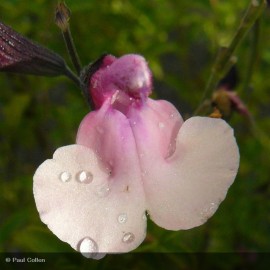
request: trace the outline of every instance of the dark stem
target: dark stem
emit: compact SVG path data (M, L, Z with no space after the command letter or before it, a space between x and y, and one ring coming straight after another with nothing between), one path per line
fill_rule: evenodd
M66 70L65 75L70 79L78 86L80 87L81 85L80 86L80 81L79 77L75 74L74 73L69 67L66 67Z
M266 5L266 0L251 0L248 8L244 16L241 21L240 25L232 41L228 47L221 47L215 61L209 78L198 108L195 110L194 114L197 114L200 109L202 103L209 95L211 93L215 90L217 85L219 81L236 61L236 57L233 55L236 49L246 34L252 27L262 13Z
M69 26L65 29L67 30L62 31L63 35L66 45L68 52L75 69L76 69L78 75L80 75L81 69L81 65L79 57L75 47L71 33Z
M249 88L252 77L252 74L253 72L258 59L259 48L260 36L260 20L258 19L255 23L252 29L251 46L251 50L249 59L248 66L244 81L242 89L243 92L246 92L248 89Z

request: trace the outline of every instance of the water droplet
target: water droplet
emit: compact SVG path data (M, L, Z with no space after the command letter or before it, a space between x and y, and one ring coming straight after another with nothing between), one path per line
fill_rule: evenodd
M62 172L60 175L60 180L63 182L67 182L71 180L71 174L68 172Z
M127 233L125 233L122 239L123 242L126 243L130 243L134 241L135 239L135 237L133 233L129 232Z
M216 208L216 204L215 203L211 203L209 209L210 210L214 210Z
M102 184L104 185L99 186L96 192L97 196L102 197L106 197L109 193L110 189L108 185L106 184Z
M127 222L127 218L128 220L127 215L128 214L122 213L124 214L120 214L118 217L118 222L122 224Z
M91 238L89 237L84 237L79 244L79 250L82 254L84 256L87 258L95 258L97 255L98 250L98 246L96 242Z
M163 129L165 126L165 124L161 122L160 121L158 125L160 129Z
M97 260L99 260L105 257L106 255L106 253L97 253L93 258Z
M92 182L93 180L93 176L91 172L86 171L82 171L78 173L76 177L76 179L78 182L87 184Z
M173 114L172 112L170 115L170 118L174 118L175 116L174 112Z

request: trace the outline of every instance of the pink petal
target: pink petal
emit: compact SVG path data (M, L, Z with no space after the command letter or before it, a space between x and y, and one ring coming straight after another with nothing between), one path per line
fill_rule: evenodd
M163 162L165 158L171 155L175 148L175 139L182 124L183 120L176 108L170 103L164 100L160 100L156 101L149 98L144 106L139 109L135 106L129 110L128 116L134 135L137 147L139 158L146 157L140 162L142 170L147 170L147 166L145 162L152 167L152 163L158 161Z
M131 117L137 117L137 124L133 129L137 144L138 152L142 151L145 154L140 158L142 170L144 171L144 175L143 179L148 211L152 220L160 226L170 230L188 229L203 224L208 218L212 216L217 209L220 203L225 197L228 189L234 180L238 168L239 160L239 154L235 139L233 135L233 130L222 120L203 117L193 117L186 121L181 127L179 133L176 138L176 149L173 154L166 137L163 132L171 134L171 143L174 144L174 132L169 117L165 121L163 116L169 113L167 109L163 114L161 107L159 111L162 117L155 116L153 112L153 103L157 101L151 101L151 105L137 116L135 114ZM178 115L174 115L175 123L182 122ZM164 150L169 148L170 157L166 157ZM159 127L161 120L164 125L163 129Z
M117 59L112 60L112 56L109 55L104 57L102 67L95 73L91 79L90 89L96 108L98 108L109 98L116 94L119 96L115 101L114 107L119 110L123 110L131 104L131 100L136 99L140 99L145 100L151 92L152 85L151 74L146 61L142 56L134 54L128 54L130 55L125 55Z
M100 161L102 168L110 173L110 177L112 184L116 187L119 192L119 196L124 196L128 200L122 203L131 211L135 210L144 212L145 208L145 197L141 177L141 173L134 138L128 119L120 112L112 108L109 99L99 110L89 113L83 120L80 125L77 135L77 143L86 146L94 151L97 155ZM144 238L138 234L138 243L143 241ZM143 214L140 214L140 221Z
M110 102L106 101L101 108L88 114L82 121L79 128L76 141L77 143L88 147L96 153L100 160L103 167L111 173L112 177L121 177L125 178L131 171L134 177L140 176L140 170L135 141L129 121L122 113L112 108ZM136 182L141 183L141 180L136 180Z
M241 99L237 94L236 92L230 91L226 91L227 94L231 102L236 109L239 113L246 116L250 116L250 113L245 105Z
M34 194L38 210L42 220L61 240L67 242L75 249L83 252L86 257L101 258L96 252L106 253L121 252L127 252L134 249L144 240L146 227L145 210L145 201L137 158L134 149L135 145L128 122L122 114L116 111L110 112L105 107L97 112L91 113L82 122L78 136L78 142L91 147L72 145L60 148L56 151L52 160L47 160L39 167L34 176ZM92 181L81 182L77 180L78 173L83 171L88 172L93 176ZM66 172L62 177L65 181L70 175L70 181L64 182L60 180L62 172ZM101 152L106 150L107 154L101 155ZM122 154L130 150L128 156ZM134 164L132 168L126 164ZM84 173L82 179L87 178ZM103 126L98 125L103 122Z

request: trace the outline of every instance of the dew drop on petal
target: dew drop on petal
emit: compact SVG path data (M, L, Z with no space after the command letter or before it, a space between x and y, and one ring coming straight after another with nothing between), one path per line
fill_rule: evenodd
M162 122L159 122L158 125L160 129L163 129L165 126L166 125Z
M214 203L210 203L209 211L210 209L210 211L215 209L216 208L216 204Z
M170 118L174 118L175 116L174 112L173 114L172 112L170 115Z
M105 257L106 255L106 253L98 253L92 258L98 260L99 260Z
M124 214L120 214L118 217L118 222L122 224L127 222L127 218L128 220L127 215L128 214L122 213Z
M130 243L134 241L135 239L135 237L133 233L129 232L127 233L125 233L122 239L123 242L126 243Z
M91 172L85 171L81 171L76 175L76 179L78 182L87 184L92 182L93 180L93 176Z
M96 195L99 197L105 197L109 194L110 190L109 186L106 184L102 184L104 185L99 186L96 191Z
M79 250L82 254L84 256L87 258L95 258L97 254L98 250L98 246L96 242L91 238L90 237L86 237L82 239L79 244Z
M62 182L67 182L71 180L71 174L70 173L65 171L66 172L62 172L59 177Z

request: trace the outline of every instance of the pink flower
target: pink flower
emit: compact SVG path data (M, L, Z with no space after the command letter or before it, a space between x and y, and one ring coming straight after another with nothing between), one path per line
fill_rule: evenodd
M224 198L237 173L239 162L239 152L232 130L224 120L204 117L193 117L184 122L181 116L172 104L162 100L157 101L147 97L151 92L151 74L144 58L137 55L127 55L117 59L112 56L105 56L98 70L90 78L89 87L96 109L88 114L81 123L78 131L76 144L58 148L54 154L53 159L47 160L38 168L34 176L34 196L41 219L54 234L87 257L98 259L102 257L101 253L119 253L131 251L142 243L146 235L147 214L158 225L169 230L189 229L200 225L213 215Z

